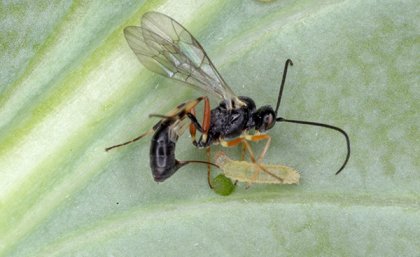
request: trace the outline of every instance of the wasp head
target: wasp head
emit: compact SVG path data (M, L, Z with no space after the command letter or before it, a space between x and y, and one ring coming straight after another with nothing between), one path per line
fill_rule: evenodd
M260 132L263 132L268 130L272 128L274 125L276 121L276 116L274 111L272 107L268 105L260 107L258 110L255 111L253 115L253 119L255 123L255 129Z

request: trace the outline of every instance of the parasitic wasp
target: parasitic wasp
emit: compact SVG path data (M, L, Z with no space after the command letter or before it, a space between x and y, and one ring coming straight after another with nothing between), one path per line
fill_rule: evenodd
M252 160L264 173L271 174L269 166L260 164L270 145L271 138L266 132L278 122L284 122L316 126L332 129L341 133L345 138L347 146L347 154L343 163L335 174L339 174L345 167L350 157L350 141L346 132L342 129L335 126L317 122L287 119L277 116L282 97L288 67L293 64L289 58L285 63L284 70L276 105L274 109L268 104L257 109L255 103L251 98L244 96L237 96L227 84L216 69L201 45L181 24L164 14L156 12L148 12L143 15L140 26L129 26L124 29L124 35L129 45L141 63L149 70L169 78L184 82L184 84L200 90L206 95L181 104L165 115L153 114L149 116L161 118L154 127L144 134L128 142L107 148L107 150L134 142L149 134L153 133L150 149L150 164L155 181L161 182L173 175L179 168L189 163L203 163L208 165L208 184L212 187L211 180L210 165L218 166L210 162L210 145L219 144L225 147L231 147L242 144L244 149L248 151ZM175 147L178 139L186 129L188 125L194 147L207 149L208 161L178 161L175 157ZM248 141L255 142L265 140L265 145L258 158L254 157ZM195 108L200 102L204 103L203 117L201 125L196 117ZM213 96L221 100L218 106L211 110L208 96ZM197 131L201 133L199 138L196 137Z

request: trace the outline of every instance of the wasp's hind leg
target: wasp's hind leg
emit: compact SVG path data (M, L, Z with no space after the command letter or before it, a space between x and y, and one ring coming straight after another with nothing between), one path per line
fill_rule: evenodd
M131 140L120 144L114 145L110 147L105 148L105 151L108 151L115 148L126 145L133 143L150 134L154 132L154 129L153 128L143 134Z

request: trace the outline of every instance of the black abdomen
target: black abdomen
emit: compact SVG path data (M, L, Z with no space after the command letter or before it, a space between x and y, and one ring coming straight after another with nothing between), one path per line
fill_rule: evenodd
M169 126L173 123L168 121L161 124L153 136L151 141L150 154L150 167L151 167L154 179L157 182L162 182L171 176L182 166L175 158L175 152L176 142L172 141L169 137Z

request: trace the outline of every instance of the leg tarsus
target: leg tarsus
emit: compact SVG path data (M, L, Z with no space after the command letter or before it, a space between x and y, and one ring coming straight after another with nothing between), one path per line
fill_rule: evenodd
M209 164L207 167L207 176L208 184L211 189L213 189L213 186L211 180L212 180L211 173L211 167ZM206 148L207 157L208 163L210 163L211 157L211 151L209 146L208 148Z
M105 148L105 152L106 150L107 152L112 149L122 146L130 144L135 142L139 140L145 136L154 132L153 128L152 130L151 128L150 130L131 140L120 144L114 145L110 147Z

